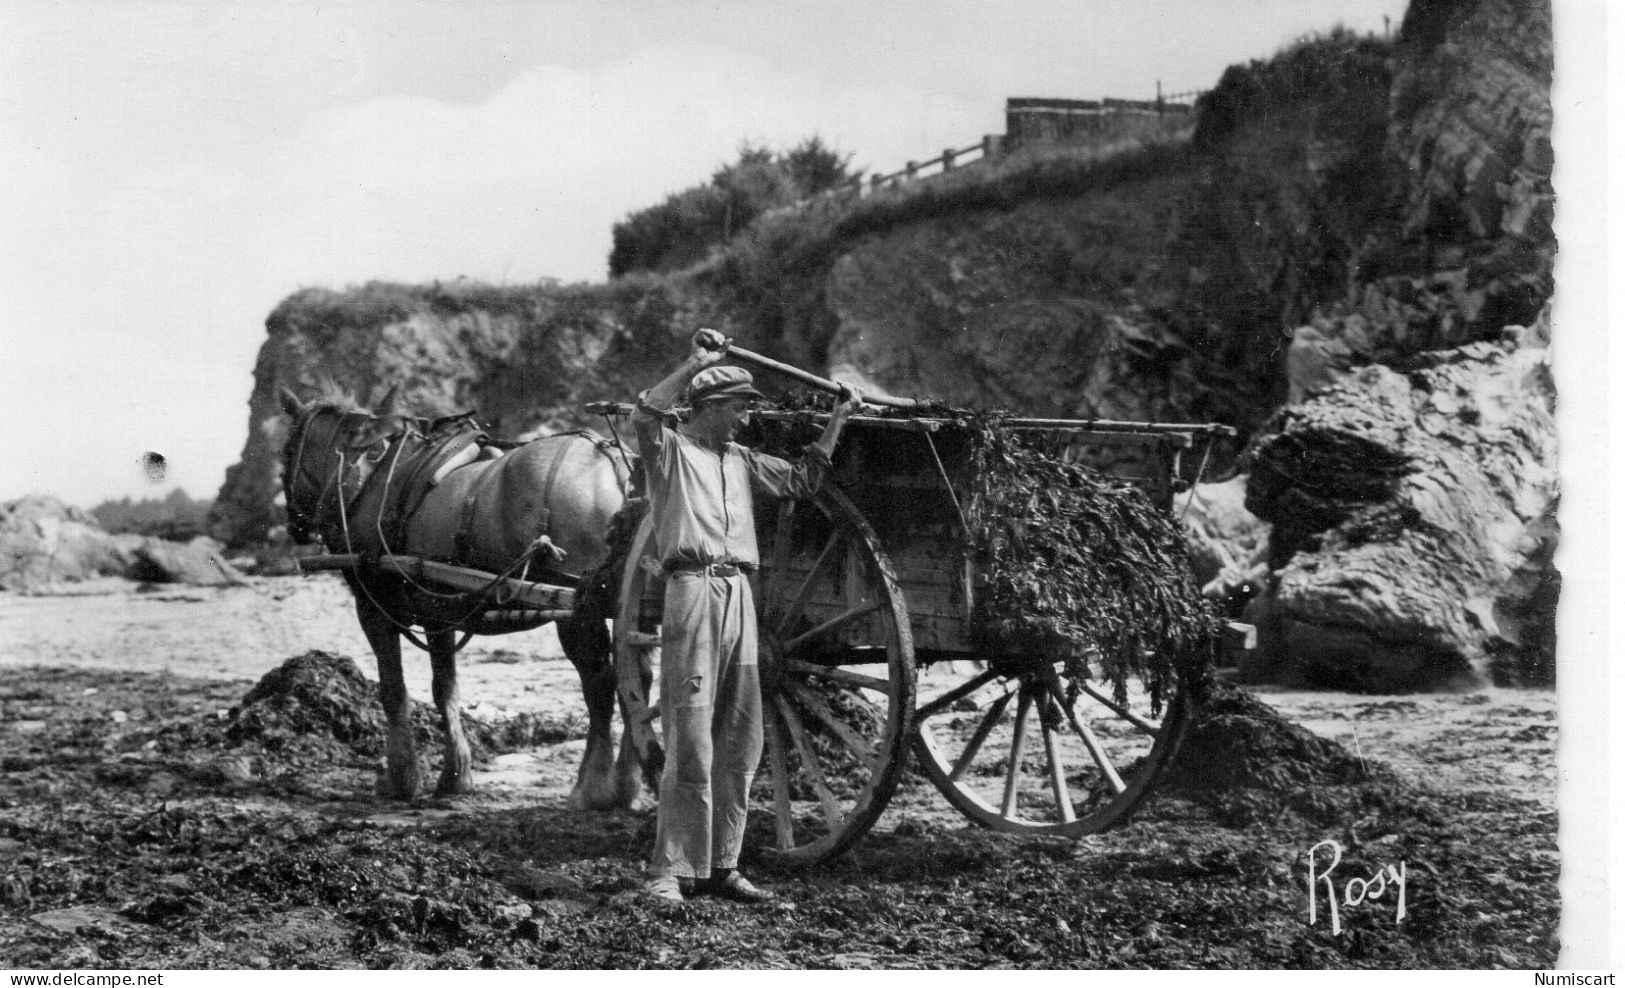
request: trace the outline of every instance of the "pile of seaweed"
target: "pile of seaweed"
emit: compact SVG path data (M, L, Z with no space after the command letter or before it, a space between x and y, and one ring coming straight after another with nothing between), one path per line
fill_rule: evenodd
M1024 440L1021 433L1004 425L1010 414L933 406L918 410L882 409L863 413L889 417L928 416L954 419L972 435L974 489L968 498L971 548L989 579L976 601L977 644L989 654L1064 657L1071 700L1085 680L1106 682L1121 703L1131 679L1139 680L1157 709L1181 677L1200 691L1207 683L1223 622L1195 583L1184 537L1176 520L1158 508L1141 488L1063 459ZM773 453L788 454L815 436L813 413L830 411L834 399L826 395L793 395L777 402L778 409L807 415L792 428L769 433Z
M291 657L264 675L222 719L213 717L183 718L164 726L154 737L160 750L181 752L228 751L259 756L279 763L367 766L384 754L387 726L377 684L366 678L349 656L318 650ZM581 734L579 726L523 713L492 722L463 712L462 720L472 756L481 763L500 753L563 741ZM427 755L437 755L442 742L437 713L429 704L414 700L410 720L417 750Z
M1335 741L1316 734L1283 718L1276 710L1245 691L1224 683L1213 684L1159 786L1164 792L1182 795L1211 808L1226 825L1245 825L1293 814L1315 823L1328 824L1351 821L1369 811L1390 805L1405 788L1390 766L1355 755Z

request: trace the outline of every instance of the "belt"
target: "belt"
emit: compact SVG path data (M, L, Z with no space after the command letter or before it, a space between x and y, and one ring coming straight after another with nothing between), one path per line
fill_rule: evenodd
M750 573L756 568L753 564L725 562L705 563L675 560L664 563L664 572L669 576L678 573L697 573L709 576L726 578Z

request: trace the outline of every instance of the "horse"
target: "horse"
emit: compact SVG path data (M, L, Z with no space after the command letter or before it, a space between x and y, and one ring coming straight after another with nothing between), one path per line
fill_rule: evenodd
M556 622L561 644L580 677L589 717L586 749L568 804L573 809L629 808L641 790L638 757L625 730L618 755L612 758L616 684L607 622L613 606L608 596L590 590L610 556L607 535L624 502L631 461L588 433L552 436L513 446L495 458L464 456L424 491L420 482L414 503L398 503L414 462L411 453L434 449L467 451L477 432L470 414L432 421L402 414L393 388L376 412L332 396L307 403L283 386L279 399L290 423L282 454L282 475L289 534L299 543L320 542L332 551L358 554L355 567L342 571L355 599L357 618L378 662L381 699L388 723L385 766L376 790L384 798L415 800L422 785L410 722L411 703L402 676L402 635L430 653L433 697L446 743L436 793L455 796L472 790L469 746L459 716L455 654L471 634L502 634ZM383 553L457 562L491 572L581 588L571 612L488 612L489 596L446 592L376 565Z

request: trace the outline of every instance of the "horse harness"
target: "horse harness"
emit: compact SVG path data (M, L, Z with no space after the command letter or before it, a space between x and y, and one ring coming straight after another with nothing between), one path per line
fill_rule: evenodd
M329 497L334 494L346 543L350 543L349 516L355 504L382 484L377 500L378 517L372 526L379 543L360 552L360 565L375 567L380 556L390 553L389 545L404 543L407 524L435 485L437 472L476 444L507 450L527 444L493 439L477 427L473 411L432 420L412 419L403 431L358 448L351 443L338 450L339 470L328 473L314 505L309 511L289 500L290 529L296 536L320 527ZM486 589L443 594L419 586L415 589L439 597L458 597L467 602L469 615L479 612L498 592L504 578L523 567L526 571L538 550L563 557L550 538L551 510L547 507L568 452L561 450L550 463L543 483L540 532L523 554L493 579ZM473 483L462 505L451 564L465 566L470 562L478 500L498 471L489 469ZM308 409L294 425L300 437L286 475L296 484L302 477L311 421L323 408L319 406ZM556 436L579 436L592 442L595 449L607 456L622 444L583 429ZM378 462L351 498L343 492L352 475L368 458ZM415 635L411 627L391 617L392 622L416 647L428 651L428 646ZM473 634L467 631L453 649L459 651ZM367 451L381 445L385 448L369 458ZM340 415L341 429L344 415L356 414L330 409ZM348 454L359 449L361 455L350 461ZM347 551L356 552L354 544L347 544Z
M472 484L461 506L458 529L453 542L453 565L470 565L473 549L474 527L479 499L491 482L497 471L489 470ZM551 537L551 508L552 495L568 451L561 449L549 464L540 493L540 522L537 535L530 551L545 550L557 560L564 554L553 543ZM608 455L608 451L618 445L587 430L576 430L549 438L577 436L590 440L596 449Z

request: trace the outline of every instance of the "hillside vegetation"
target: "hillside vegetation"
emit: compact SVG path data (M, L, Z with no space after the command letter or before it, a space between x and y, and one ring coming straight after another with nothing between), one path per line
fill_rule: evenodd
M741 147L738 161L717 169L709 183L677 192L658 205L636 212L614 226L609 268L612 279L636 271L675 271L704 258L712 248L725 244L770 210L783 208L850 183L858 176L849 171L851 155L836 152L815 135L789 151L777 153L748 143Z

